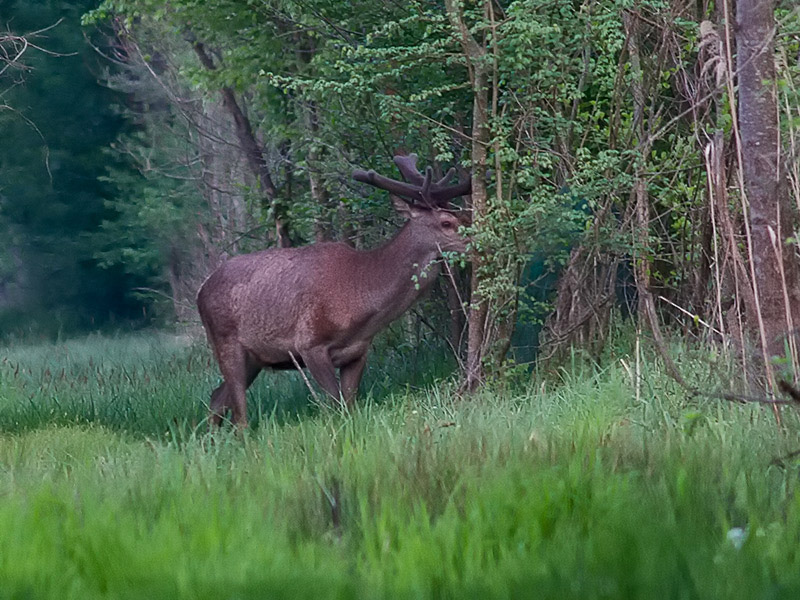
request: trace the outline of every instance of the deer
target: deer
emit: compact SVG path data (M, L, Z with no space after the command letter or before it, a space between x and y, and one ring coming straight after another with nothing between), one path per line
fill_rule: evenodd
M375 335L406 312L432 284L441 269L442 252L466 252L468 240L461 229L470 224L466 211L456 210L451 200L470 193L472 183L467 175L451 185L456 170L452 168L440 179L434 181L432 167L428 166L423 176L416 167L416 154L394 156L394 161L404 180L395 180L374 172L357 169L351 174L355 180L389 192L396 211L406 222L388 242L372 250L357 250L343 242L321 242L295 248L273 248L232 257L216 269L201 286L197 295L197 309L224 381L212 392L209 407L209 427L219 426L229 411L234 427L247 428L246 391L262 370L305 369L330 398L348 411L352 407L366 364L368 350Z

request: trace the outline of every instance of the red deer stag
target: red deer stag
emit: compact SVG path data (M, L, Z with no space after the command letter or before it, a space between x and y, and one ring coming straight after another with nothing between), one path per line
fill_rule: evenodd
M448 209L450 200L470 193L469 178L450 186L454 168L438 181L433 181L431 166L421 175L416 166L416 154L393 158L406 182L389 179L372 171L354 170L353 178L392 193L396 210L408 220L393 239L379 248L360 252L343 243L319 243L297 248L274 248L232 258L218 268L202 285L197 296L198 311L225 381L211 395L209 420L211 425L219 425L227 409L236 425L246 428L246 391L263 368L286 369L305 367L329 396L351 406L364 371L368 349L374 336L406 311L431 284L440 270L439 259L442 251L465 251L466 241L458 229L467 222Z

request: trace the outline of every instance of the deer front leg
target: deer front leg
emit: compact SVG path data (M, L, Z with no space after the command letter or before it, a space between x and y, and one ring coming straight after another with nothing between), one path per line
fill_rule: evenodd
M318 347L306 351L300 354L304 363L310 372L312 376L328 395L338 403L341 402L339 383L336 376L336 372L328 351L327 347Z
M348 408L352 407L354 401L361 381L366 363L367 354L365 353L350 363L340 368L340 375L342 395L345 403Z

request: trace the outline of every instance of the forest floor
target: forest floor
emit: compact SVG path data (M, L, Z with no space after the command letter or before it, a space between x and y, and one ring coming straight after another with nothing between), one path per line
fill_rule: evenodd
M170 336L155 334L114 338L94 337L58 344L18 345L0 350L0 599L324 598L800 598L800 462L789 454L800 447L798 412L785 409L781 432L765 407L689 397L651 360L618 352L598 365L576 357L549 373L517 373L516 382L492 385L472 398L461 398L447 378L412 389L396 370L415 362L402 354L373 358L361 401L352 415L314 405L297 374L263 375L250 394L252 428L239 436L226 429L208 435L202 407L219 376L205 346ZM723 361L676 350L679 365L701 385L716 386L735 379Z

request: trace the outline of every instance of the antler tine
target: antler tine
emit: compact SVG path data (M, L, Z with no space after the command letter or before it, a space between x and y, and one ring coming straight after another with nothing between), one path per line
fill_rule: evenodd
M456 185L432 190L431 194L430 194L432 202L438 206L446 206L450 200L461 196L468 195L471 191L471 177L467 176L466 178L460 180Z
M394 162L407 182L417 185L422 185L424 181L424 177L419 171L416 165L418 157L416 153L413 153L406 156L402 155L398 155L394 156Z
M439 181L434 184L434 189L439 189L446 185L448 181L452 178L456 171L455 167L451 167L443 177Z
M423 202L427 205L432 206L434 203L432 199L431 193L432 189L431 188L433 173L432 167L428 166L426 169L425 175L422 183L420 187L420 195Z
M393 180L378 174L374 170L366 171L359 169L353 171L352 176L355 180L372 185L403 197L416 201L421 201L422 199L419 186L399 181Z
M447 208L451 199L471 193L471 180L469 176L451 187L446 184L456 171L452 167L442 178L435 182L433 180L433 169L430 165L425 169L425 174L420 173L416 165L417 159L417 154L411 154L406 156L398 155L394 157L394 161L406 181L394 180L379 174L372 170L366 171L360 169L354 170L352 175L355 180L375 186L407 199L427 206L431 208Z

